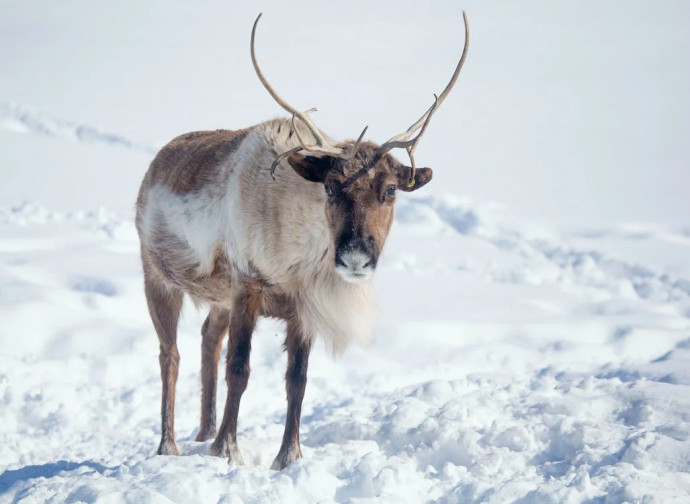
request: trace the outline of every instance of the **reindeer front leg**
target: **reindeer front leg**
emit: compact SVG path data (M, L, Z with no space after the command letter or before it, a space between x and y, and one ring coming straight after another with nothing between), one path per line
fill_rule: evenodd
M248 285L236 295L231 312L227 361L226 379L228 387L228 391L222 423L217 436L210 449L212 455L228 457L228 464L240 465L244 463L236 439L238 414L241 397L247 386L250 370L249 360L251 348L251 337L255 327L258 315L260 303L260 290Z
M274 470L281 470L294 461L302 457L299 439L299 429L301 414L301 408L306 386L308 361L312 343L312 337L304 335L298 322L290 320L287 326L287 334L285 344L288 356L288 362L286 374L286 387L288 404L284 434L280 450L271 467Z

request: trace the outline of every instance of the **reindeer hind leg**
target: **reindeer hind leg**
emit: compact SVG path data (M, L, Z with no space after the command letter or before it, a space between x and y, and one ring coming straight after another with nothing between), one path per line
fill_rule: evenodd
M229 323L229 310L213 307L212 308L202 327L202 388L200 429L195 441L205 441L216 436L216 404L218 369L218 363L222 348L223 338L228 331Z
M179 355L176 342L177 332L177 325L182 305L183 295L181 291L169 289L154 279L145 266L144 271L145 291L149 312L159 339L160 348L159 361L161 370L162 390L161 413L161 441L157 453L165 455L179 455L179 450L175 444L174 424L175 387L178 375Z

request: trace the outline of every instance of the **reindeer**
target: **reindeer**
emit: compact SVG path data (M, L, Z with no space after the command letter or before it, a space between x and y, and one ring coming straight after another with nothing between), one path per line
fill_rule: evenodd
M195 441L215 439L209 450L213 455L227 457L230 464L244 463L236 439L239 404L250 374L249 360L252 336L258 316L275 317L286 322L287 371L285 376L288 405L283 440L271 469L279 470L301 457L299 427L309 356L317 333L336 355L354 338L366 339L371 332L375 313L371 279L393 221L396 193L418 190L432 179L432 169L415 167L414 151L431 118L455 84L468 51L469 33L467 18L464 12L465 46L450 82L422 117L405 131L379 146L363 140L366 127L357 140L334 143L312 122L308 112L301 112L284 101L269 83L257 63L254 44L260 13L251 30L250 58L260 81L276 102L292 117L270 120L245 129L191 132L177 137L159 151L143 179L136 205L136 224L141 243L145 291L149 312L159 340L162 387L162 431L158 454L179 455L174 436L175 387L178 374L177 324L185 292L196 303L211 306L202 328L202 387L200 428ZM218 363L224 338L229 331L226 376L228 391L221 427L216 434L216 392ZM394 148L406 148L412 166L403 165L387 153Z

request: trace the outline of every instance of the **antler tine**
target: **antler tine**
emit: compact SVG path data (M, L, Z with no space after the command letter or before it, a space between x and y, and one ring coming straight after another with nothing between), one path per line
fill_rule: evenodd
M368 128L368 124L363 130L357 140L354 146L347 153L340 156L340 158L345 160L349 160L353 159L356 155L359 149L362 140Z
M294 133L295 133L300 144L303 149L308 151L318 147L318 145L314 144L310 146L306 144L300 133L295 121L296 117L295 113L292 114L291 122ZM315 108L310 109L315 111Z
M306 150L313 152L319 152L339 156L343 154L343 149L334 146L327 141L325 137L311 120L308 116L308 112L303 113L291 106L281 97L267 80L258 64L255 53L255 39L256 29L262 14L261 12L257 17L252 28L250 50L252 62L255 70L260 81L272 97L281 107L301 120L309 130L317 143L310 147L304 144L301 146Z
M276 168L280 162L285 158L292 154L294 154L304 149L300 145L287 151L282 153L283 154L278 155L272 164L270 170L270 174L275 182L275 172Z
M418 144L419 140L425 132L427 128L431 118L433 114L439 105L439 100L438 96L434 94L435 99L435 103L430 109L430 111L418 135L411 141L412 143L406 148L411 164L411 169L410 176L408 180L408 187L413 187L415 183L415 178L414 180L416 165L414 156L414 152Z
M379 147L376 152L381 151L382 154L394 148L403 148L407 149L409 154L413 154L419 139L421 138L427 128L433 113L440 103L438 96L434 94L435 100L434 104L429 109L430 113L427 114L425 120L419 133L415 138L407 140L397 139L393 139L389 140Z

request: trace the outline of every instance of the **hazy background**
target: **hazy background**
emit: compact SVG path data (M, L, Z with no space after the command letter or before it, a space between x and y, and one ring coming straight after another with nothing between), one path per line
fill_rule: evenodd
M497 201L513 216L571 228L605 227L632 222L661 222L675 226L688 224L690 173L690 71L690 4L685 1L583 1L566 4L547 1L510 2L446 1L346 2L233 2L131 1L106 2L37 0L0 2L0 168L3 176L0 203L12 205L34 198L54 209L71 209L73 198L54 188L68 178L76 191L87 193L104 184L114 186L110 200L94 195L93 206L103 203L120 212L130 212L138 185L152 154L99 144L79 148L59 136L37 142L17 133L16 111L8 111L8 102L40 117L93 127L158 147L180 133L198 129L241 128L283 113L260 85L251 66L248 47L251 25L258 12L264 12L257 34L257 54L270 81L289 102L301 109L317 106L316 122L335 139L354 137L368 123L370 139L381 142L410 126L444 87L461 52L463 37L461 9L468 11L472 35L468 61L454 90L434 119L417 152L418 164L435 168L435 179L427 192L463 194L479 201ZM41 166L74 166L73 172L57 169L47 176Z

